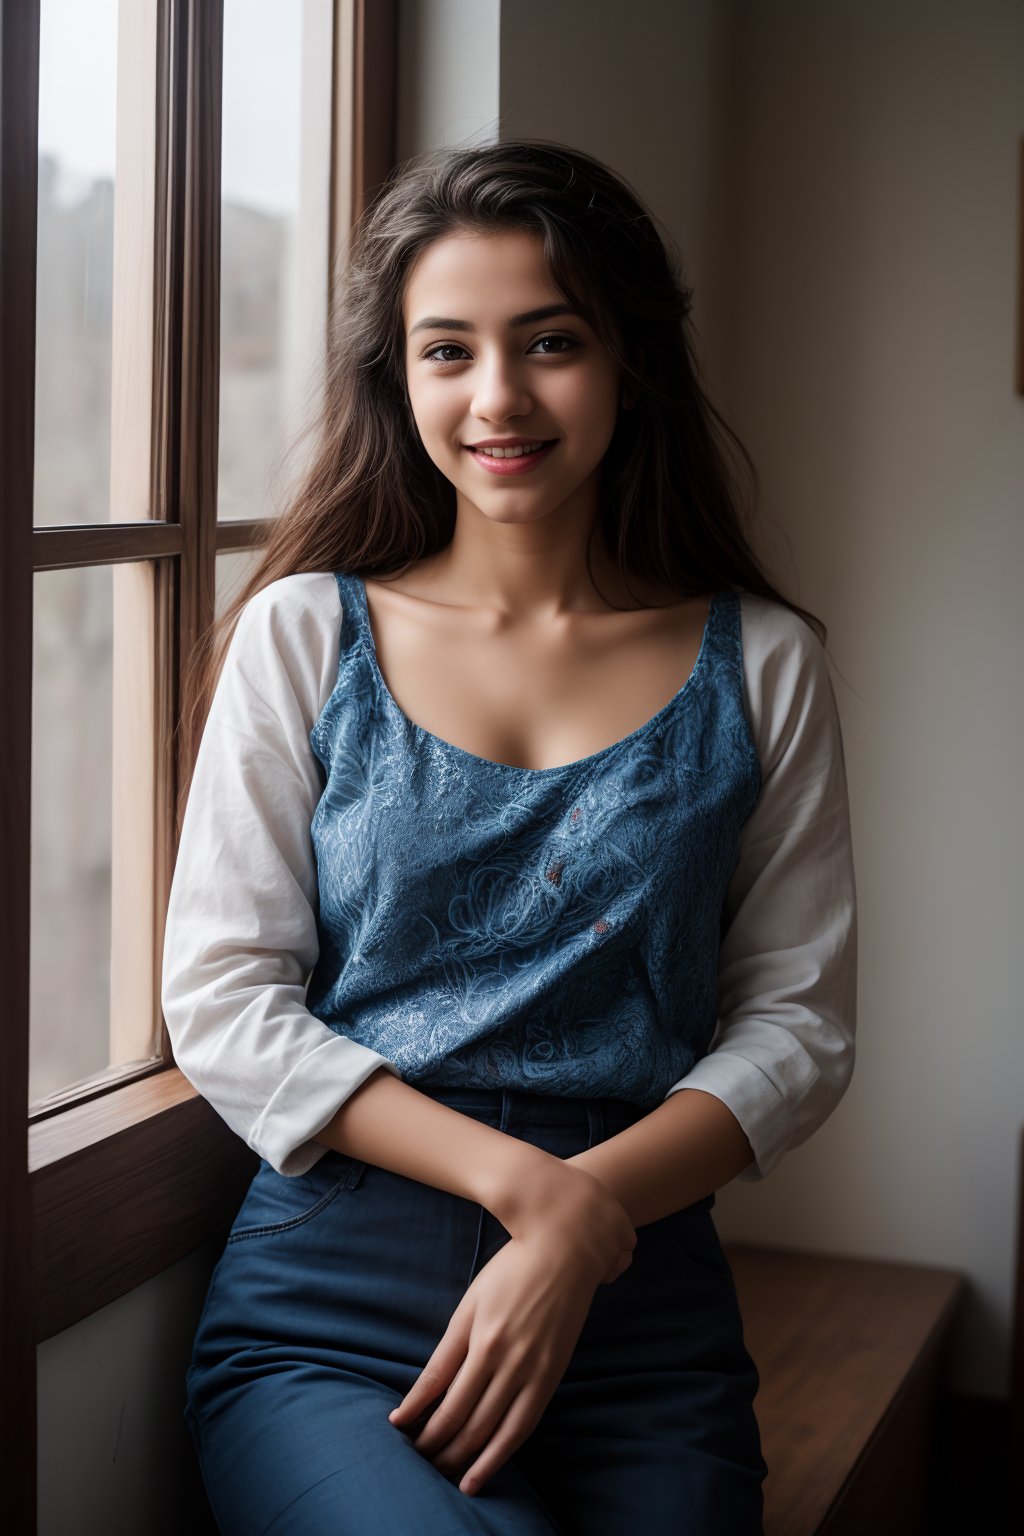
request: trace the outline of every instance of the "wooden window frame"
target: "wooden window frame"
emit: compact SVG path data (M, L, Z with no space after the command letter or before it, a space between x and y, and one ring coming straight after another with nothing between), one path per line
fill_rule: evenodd
M158 1018L158 958L177 841L176 792L191 770L172 753L181 661L214 613L216 554L258 544L264 522L217 521L219 364L220 120L223 0L153 0L157 36L154 134L157 164L138 168L132 192L153 197L152 352L138 348L152 374L152 405L147 458L126 469L128 520L77 527L33 527L39 0L0 0L0 450L0 735L4 743L0 806L0 906L7 986L0 1113L0 1337L3 1420L0 1454L6 1530L35 1531L36 1345L123 1294L221 1233L257 1160L175 1067L161 1019L162 1057L126 1065L29 1121L29 940L33 577L39 570L152 561L150 627L153 643L151 794L157 833L152 864L152 965L146 970ZM398 0L334 0L329 272L335 271L349 226L393 164ZM133 516L139 483L149 485L149 516Z

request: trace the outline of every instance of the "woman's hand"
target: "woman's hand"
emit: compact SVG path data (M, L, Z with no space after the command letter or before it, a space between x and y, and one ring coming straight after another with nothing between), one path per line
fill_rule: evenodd
M532 1433L565 1371L585 1321L598 1281L591 1263L564 1244L557 1254L547 1251L541 1242L512 1238L479 1271L453 1314L447 1330L405 1399L389 1416L394 1425L417 1435L412 1444L448 1477L466 1472L458 1486L464 1493L476 1492ZM416 1433L416 1420L443 1395L430 1417Z
M448 1477L465 1471L459 1486L464 1493L476 1492L532 1433L566 1370L599 1283L610 1283L630 1265L637 1235L621 1205L599 1181L579 1168L571 1179L546 1169L508 1219L518 1229L477 1274L452 1316L445 1333L408 1394L389 1417L393 1425L417 1434L412 1443ZM417 1431L417 1422L435 1404L434 1410ZM566 1173L569 1166L548 1158Z

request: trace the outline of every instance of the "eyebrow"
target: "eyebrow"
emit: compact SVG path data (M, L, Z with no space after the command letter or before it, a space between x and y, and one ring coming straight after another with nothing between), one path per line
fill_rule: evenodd
M576 310L563 304L556 304L535 309L509 318L506 323L513 328L535 323L558 316L572 316L578 319L585 318ZM418 321L409 331L410 336L422 330L439 329L466 332L473 332L473 325L468 321L447 317L428 316Z

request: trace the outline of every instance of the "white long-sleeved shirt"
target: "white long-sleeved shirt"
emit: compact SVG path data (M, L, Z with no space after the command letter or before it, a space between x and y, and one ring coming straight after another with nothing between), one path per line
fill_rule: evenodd
M310 825L324 790L324 771L309 738L337 686L342 615L334 575L310 572L274 581L246 605L235 629L201 741L182 832L166 922L161 995L178 1067L249 1146L284 1175L303 1173L327 1150L314 1138L351 1094L379 1067L403 1076L390 1058L324 1023L306 1007L307 983L319 956L317 925L318 875ZM742 593L743 708L761 768L762 790L740 833L738 862L727 888L718 970L718 1026L710 1049L667 1093L693 1087L715 1095L733 1111L756 1156L741 1178L758 1180L822 1124L842 1097L853 1069L856 998L856 904L847 789L840 724L824 651L810 627L783 605Z

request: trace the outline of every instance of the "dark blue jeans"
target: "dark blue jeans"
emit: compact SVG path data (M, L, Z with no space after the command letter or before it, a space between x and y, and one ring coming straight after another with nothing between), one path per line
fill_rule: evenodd
M213 1274L195 1339L185 1408L212 1508L224 1536L451 1536L463 1532L579 1536L761 1536L764 1464L753 1406L759 1376L744 1343L733 1277L712 1221L713 1196L639 1229L631 1266L611 1284L598 1286L569 1366L532 1435L475 1496L464 1494L386 1418L415 1382L472 1279L509 1237L504 1227L479 1204L329 1150L307 1175L284 1177L263 1162L249 1188ZM625 1100L555 1098L515 1090L431 1089L431 1097L564 1159L621 1131L645 1113Z

